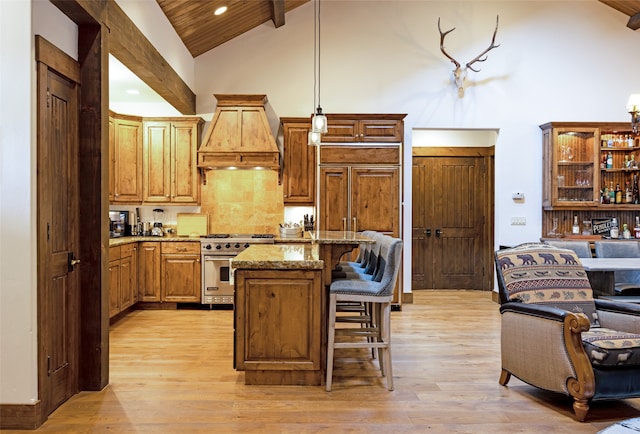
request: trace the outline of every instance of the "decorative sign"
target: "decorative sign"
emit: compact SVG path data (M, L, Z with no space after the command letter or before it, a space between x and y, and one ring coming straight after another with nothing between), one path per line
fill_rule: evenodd
M611 229L614 225L613 222L613 218L594 218L590 221L592 221L592 231L593 235L600 235L608 237L610 234Z

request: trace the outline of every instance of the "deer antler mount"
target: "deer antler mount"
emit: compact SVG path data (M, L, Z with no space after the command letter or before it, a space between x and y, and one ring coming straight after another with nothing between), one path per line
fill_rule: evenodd
M471 70L475 72L479 72L479 69L475 69L472 65L477 62L482 62L486 61L488 57L487 53L491 50L500 46L495 44L495 41L497 33L499 20L499 16L496 17L496 25L491 42L488 48L473 59L466 63L463 68L460 63L446 52L444 46L444 40L447 34L455 30L455 27L445 32L441 31L440 18L438 20L438 28L440 35L440 48L442 52L455 66L453 72L455 83L458 89L458 94L461 99L464 95L464 86L468 70Z

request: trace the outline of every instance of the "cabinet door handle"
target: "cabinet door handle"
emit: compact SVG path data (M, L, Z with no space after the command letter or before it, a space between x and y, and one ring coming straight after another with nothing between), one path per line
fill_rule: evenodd
M343 217L343 231L346 231L346 226L347 218L345 217Z
M440 237L442 235L443 231L440 229L436 229L436 237Z
M427 237L431 237L432 233L432 230L429 228L425 230L424 233L425 233Z
M357 232L357 219L358 218L354 217L351 219L353 220L353 224L351 229L353 232Z

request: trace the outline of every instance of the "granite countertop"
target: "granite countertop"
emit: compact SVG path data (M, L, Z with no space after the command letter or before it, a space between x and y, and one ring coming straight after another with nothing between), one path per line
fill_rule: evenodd
M295 269L323 269L324 262L319 259L318 246L309 244L254 244L238 254L235 258L231 259L231 266L235 269L274 269L278 270Z
M160 237L156 236L124 236L126 237L109 238L109 247L113 247L137 242L145 242L149 241L154 242L200 242L200 237L189 237L167 236Z

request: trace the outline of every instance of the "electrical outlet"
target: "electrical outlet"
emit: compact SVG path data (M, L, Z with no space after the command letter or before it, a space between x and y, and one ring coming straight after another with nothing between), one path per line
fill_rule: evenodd
M526 225L526 217L512 217L511 220L511 225Z

